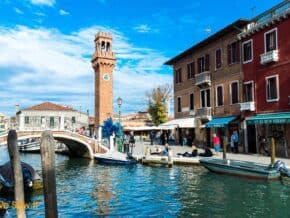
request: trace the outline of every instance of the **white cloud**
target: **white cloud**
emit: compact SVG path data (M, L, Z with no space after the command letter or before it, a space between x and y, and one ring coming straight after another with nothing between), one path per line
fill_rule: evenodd
M133 28L138 32L141 33L147 33L151 31L151 28L146 24L143 24L139 25Z
M17 14L24 14L24 12L18 8L15 7L14 10Z
M113 50L116 54L117 60L117 64L114 73L114 100L119 96L124 99L123 110L127 112L147 109L146 108L145 92L158 85L166 83L172 83L172 79L170 75L163 71L168 69L162 66L166 59L162 54L151 49L139 47L133 44L120 32L108 27L96 26L85 28L69 34L64 34L56 29L43 29L45 28L34 29L23 26L18 26L14 28L0 27L0 68L1 78L6 82L0 96L1 100L6 103L0 105L0 111L11 115L14 111L14 105L19 104L23 107L30 106L45 101L51 101L62 104L69 104L77 108L81 105L84 110L88 109L93 113L94 99L94 73L90 63L91 56L94 51L94 36L98 30L109 32L113 33Z
M55 4L55 0L30 0L31 3L35 5L39 5L50 6L50 7L54 5Z
M71 14L70 13L62 9L60 9L59 12L59 14L63 16L67 15Z

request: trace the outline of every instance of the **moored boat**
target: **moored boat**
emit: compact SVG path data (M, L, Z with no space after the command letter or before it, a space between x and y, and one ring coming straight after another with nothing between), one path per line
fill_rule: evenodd
M229 175L234 176L243 177L251 179L264 180L276 180L280 179L280 173L278 169L273 167L269 165L260 164L252 162L235 160L211 158L202 158L204 159L200 159L200 164L206 168L210 171L217 173Z
M130 155L129 155L116 151L109 151L103 154L95 154L94 159L99 163L109 164L116 165L130 165L135 164L138 162Z
M41 178L29 164L22 162L21 163L22 170L23 176L24 188L25 192L29 191L38 190L43 188L43 183ZM0 193L8 194L14 192L14 181L13 177L12 167L10 162L8 162L3 165L0 166Z

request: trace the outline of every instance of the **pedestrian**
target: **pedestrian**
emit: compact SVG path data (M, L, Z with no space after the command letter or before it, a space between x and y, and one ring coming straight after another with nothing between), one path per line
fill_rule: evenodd
M260 136L259 139L259 153L262 154L264 153L268 155L269 157L269 153L267 149L266 148L266 138L264 136Z
M165 132L164 134L163 130L160 136L160 140L162 145L165 145L166 141L165 136Z
M127 132L126 131L123 138L124 142L124 153L128 153L129 151L130 137L129 133Z
M129 144L131 148L130 154L131 153L132 155L133 151L133 147L135 146L135 142L134 133L132 130L130 133Z
M214 132L213 137L213 143L215 151L215 152L219 152L221 150L221 146L220 139Z
M231 136L231 151L235 153L238 153L238 147L239 139L237 131L236 130L234 131L233 132Z
M155 135L154 131L151 131L149 137L150 137L151 145L155 144L154 143Z

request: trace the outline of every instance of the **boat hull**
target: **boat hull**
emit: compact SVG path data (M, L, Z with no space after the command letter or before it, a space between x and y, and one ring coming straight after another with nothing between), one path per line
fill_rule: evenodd
M258 164L251 162L242 161L230 160L225 161L221 159L208 158L204 159L201 159L199 163L210 171L217 173L222 174L233 176L242 177L250 179L261 180L279 180L280 178L280 172L275 169L268 168L268 166L266 165Z
M102 157L95 157L95 160L99 163L114 165L132 165L137 163L137 161L133 159L131 160L132 159L128 160L120 160L108 158Z

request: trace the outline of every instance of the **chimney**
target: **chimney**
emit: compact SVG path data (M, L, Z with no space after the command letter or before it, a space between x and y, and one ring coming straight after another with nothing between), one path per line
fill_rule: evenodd
M16 114L20 111L19 104L16 104L15 107L15 112Z

